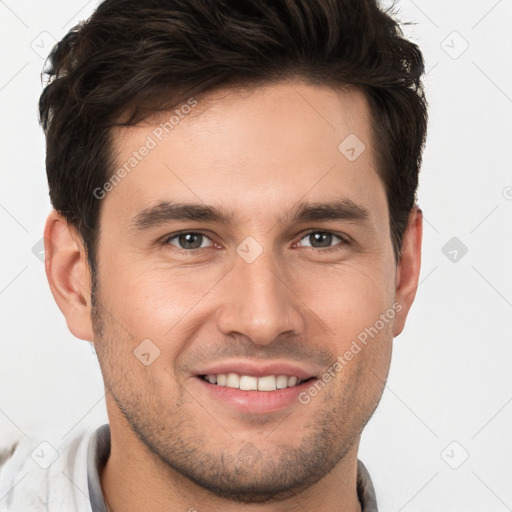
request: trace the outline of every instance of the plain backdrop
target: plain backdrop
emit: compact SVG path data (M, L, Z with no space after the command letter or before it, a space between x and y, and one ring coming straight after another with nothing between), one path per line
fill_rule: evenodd
M457 511L472 512L504 512L512 509L512 321L512 59L512 1L399 0L396 4L399 20L412 22L403 31L422 48L428 66L425 81L430 110L430 122L418 197L425 216L422 272L418 294L403 334L396 338L389 379L380 405L363 434L359 456L371 472L381 512ZM73 338L50 292L44 272L40 244L45 219L50 210L44 164L44 140L37 118L36 106L41 89L40 73L51 46L79 21L89 16L98 2L48 0L44 2L4 0L0 2L2 59L0 86L2 156L1 161L0 217L2 238L0 288L1 324L1 367L0 424L3 438L38 434L55 446L74 432L106 421L103 386L97 361L89 343Z

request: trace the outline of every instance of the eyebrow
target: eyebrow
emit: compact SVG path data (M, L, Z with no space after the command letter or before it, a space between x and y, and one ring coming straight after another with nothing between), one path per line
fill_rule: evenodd
M168 201L163 201L143 210L134 216L130 222L132 229L139 230L146 230L174 221L198 221L222 224L230 226L239 224L240 220L234 213L219 207L196 203L183 203ZM369 209L347 198L337 200L318 203L300 202L280 219L279 223L283 224L290 223L301 223L314 221L343 220L364 223L370 216Z

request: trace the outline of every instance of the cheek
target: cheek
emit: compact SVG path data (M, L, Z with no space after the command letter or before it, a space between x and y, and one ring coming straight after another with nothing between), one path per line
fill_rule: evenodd
M339 268L330 268L328 272L324 269L309 271L307 280L301 280L301 297L304 302L340 339L345 340L354 338L364 329L373 325L392 305L394 296L394 290L392 286L393 277L392 272L377 268L374 263L367 267L359 265L345 265Z
M168 265L152 264L134 259L125 263L120 263L115 267L105 266L105 273L101 283L105 283L103 297L106 303L110 305L112 312L131 332L147 337L154 336L160 338L165 335L200 302L207 292L213 288L219 279L219 269L203 267L173 268Z

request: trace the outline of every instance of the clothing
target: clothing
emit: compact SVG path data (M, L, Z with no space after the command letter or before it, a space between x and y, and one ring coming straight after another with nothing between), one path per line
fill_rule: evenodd
M0 512L107 512L102 494L99 475L110 454L110 426L106 424L98 428L86 431L67 441L57 450L45 442L41 443L31 439L25 439L0 452ZM358 460L357 490L363 512L378 512L374 489L366 467Z

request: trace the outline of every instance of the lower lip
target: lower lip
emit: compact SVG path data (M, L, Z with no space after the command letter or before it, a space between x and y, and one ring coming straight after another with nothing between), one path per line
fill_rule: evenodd
M276 412L281 410L293 404L299 404L298 395L313 384L316 379L311 379L296 386L272 391L250 391L227 387L209 383L199 376L194 379L197 380L202 389L212 397L244 413L256 413L260 414Z

